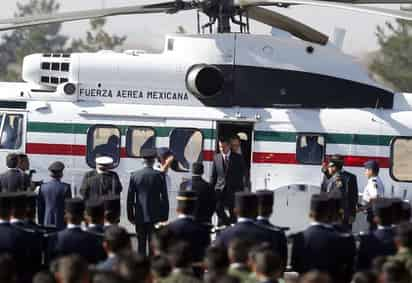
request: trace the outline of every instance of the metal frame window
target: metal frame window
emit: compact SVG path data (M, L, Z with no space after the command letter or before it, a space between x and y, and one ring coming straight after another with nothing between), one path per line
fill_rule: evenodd
M169 147L173 154L175 158L174 164L172 164L172 169L179 172L188 172L194 162L198 162L203 160L203 148L204 138L203 133L200 129L194 128L174 128L169 134ZM196 141L199 139L200 137L200 142Z
M135 158L141 158L141 150L150 148L151 149L156 149L156 132L153 127L141 126L137 126L135 127L128 127L126 133L126 148L127 156Z
M398 182L412 182L412 137L396 137L391 140L390 147L390 168L389 172L392 179Z
M324 135L316 133L301 133L297 135L296 144L296 159L298 164L317 165L321 165L324 160L326 151L326 143Z
M120 162L121 132L121 131L118 127L111 125L101 124L99 125L95 125L89 128L87 132L87 144L86 161L89 167L96 168L95 159L98 155L104 155L112 157L114 161L113 167L117 167ZM104 130L108 130L105 134ZM99 133L100 130L103 133ZM112 133L109 132L112 131Z
M1 112L0 115L1 122L0 131L0 149L7 150L17 150L22 148L24 139L23 135L25 126L24 119L24 115L20 113L13 113Z

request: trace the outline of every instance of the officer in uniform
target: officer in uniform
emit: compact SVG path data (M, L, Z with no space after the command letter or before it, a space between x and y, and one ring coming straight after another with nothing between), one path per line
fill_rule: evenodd
M104 216L105 212L104 205L104 201L102 200L91 200L86 202L86 221L88 225L87 226L87 231L99 235L103 235L104 233Z
M41 185L39 189L38 206L38 216L40 224L46 226L54 226L61 231L65 226L64 219L64 203L66 199L70 199L72 197L70 185L61 181L61 179L63 176L63 171L65 167L63 163L59 161L56 161L51 164L48 169L49 169L51 180Z
M24 177L20 169L17 168L18 162L18 155L14 153L9 153L6 158L6 165L8 168L8 170L0 175L0 186L1 192L13 192L22 191L26 190L24 183Z
M330 218L329 213L330 209L328 196L324 194L320 195L316 194L311 196L310 213L310 217L313 221L308 228L302 232L294 235L291 260L292 269L299 273L305 273L311 270L315 269L320 271L329 273L334 281L339 282L345 269L345 265L348 260L348 256L345 252L342 243L341 236L328 223Z
M57 233L51 242L51 252L52 258L74 254L78 254L88 261L88 263L93 264L105 260L106 256L100 241L100 237L94 234L82 230L81 224L84 219L85 205L83 200L78 198L65 200L65 207L66 217L68 224L66 229Z
M154 161L156 155L156 151L152 149L142 149L142 155L145 164L143 169L132 173L130 179L127 200L127 212L129 221L133 224L135 224L138 241L138 250L141 255L146 255L148 246L150 248L150 239L154 229L154 225L159 222L167 221L169 210L169 204L166 185L163 177L159 171L153 169Z
M279 239L275 239L272 232L256 223L256 219L258 210L258 199L256 194L250 193L239 192L235 194L235 212L238 218L237 223L232 226L227 228L217 235L215 245L227 249L231 241L236 238L249 241L253 244L265 242L269 243L270 247L274 249L278 253L277 247L281 246L275 241L279 241Z
M177 239L182 240L188 243L192 252L192 258L194 262L202 262L205 252L211 241L209 231L207 226L195 221L194 215L198 200L196 192L192 191L180 191L176 199L177 201L177 209L178 219L170 223L167 227L176 235Z
M373 205L373 213L374 217L373 221L377 224L377 229L365 235L360 234L360 242L358 251L357 270L369 270L373 261L373 259L379 256L387 256L396 254L395 237L395 233L392 227L392 215L391 200L382 198L380 199L376 199Z
M285 233L281 228L272 224L269 220L273 212L274 199L274 195L273 191L265 190L261 190L256 192L258 200L258 212L257 223L263 227L267 228L272 233L274 238L277 239L276 242L278 245L275 249L281 258L282 262L284 268L286 268L287 262L287 241Z
M371 160L364 163L365 170L365 174L368 179L368 181L363 193L362 198L363 206L363 210L366 210L367 214L367 220L369 224L369 231L376 229L376 224L373 219L374 219L372 207L375 200L384 196L384 187L382 182L379 176L378 177L379 171L379 164L375 160Z
M113 158L108 156L101 156L96 158L96 170L94 170L87 172L83 179L83 181L80 190L81 194L85 200L94 199L98 199L104 196L109 195L114 195L119 196L122 191L122 185L120 181L119 177L116 172L110 170L113 166Z
M323 184L320 188L324 190L326 186L326 191L321 191L328 193L329 196L336 196L340 198L342 202L341 206L343 210L343 216L342 225L346 230L351 231L352 229L352 224L355 218L356 214L357 203L358 195L357 188L356 175L354 182L352 177L349 173L342 170L343 166L343 158L337 156L330 159L328 166L328 176L331 176L327 181L327 185Z
M108 196L103 199L104 209L104 230L106 230L110 227L112 226L116 226L120 223L121 209L121 200L119 196Z
M205 181L202 177L204 170L204 165L200 162L195 162L192 166L192 170L191 189L196 192L197 196L197 204L195 212L195 220L201 223L212 223L212 217L215 212L216 208L216 200L215 191L210 184Z

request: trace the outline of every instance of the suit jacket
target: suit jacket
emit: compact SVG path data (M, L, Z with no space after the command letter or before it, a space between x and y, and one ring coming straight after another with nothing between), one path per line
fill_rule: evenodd
M373 232L369 234L363 235L360 236L360 242L358 252L358 257L356 266L358 270L365 270L370 269L373 259L379 256L386 256L395 255L397 250L395 244L394 240L395 234L393 229L388 227L383 229L378 229Z
M103 196L108 195L119 195L122 191L122 185L120 181L119 177L116 172L112 171L102 172L104 173L98 173L95 169L86 173L83 179L80 191L81 194L85 200L93 199L97 199Z
M193 176L191 182L192 190L196 192L198 197L196 210L195 211L195 217L196 221L203 223L211 223L211 219L216 209L216 197L214 189L210 185L210 184L203 180L201 176Z
M148 167L146 167L138 171L132 173L130 179L127 200L127 212L129 221L138 225L146 223L154 223L166 221L168 219L169 207L169 202L167 192L166 184L164 179L160 172Z
M345 251L345 245L342 245L343 242L341 236L332 227L328 227L321 225L312 225L304 231L293 236L293 243L291 259L291 264L294 271L301 273L305 273L315 269L320 271L329 273L335 281L340 282L342 275L345 270L346 263L348 260L349 252Z
M0 175L0 182L1 192L14 192L23 191L27 189L25 186L25 181L24 177L23 172L16 168L11 168L13 169L9 169L5 172Z
M52 180L48 182L41 185L39 190L38 203L38 212L39 224L47 226L56 226L59 230L64 229L65 225L64 220L64 213L65 199L72 198L70 185L61 181L56 179L52 179Z
M221 200L225 206L233 207L234 203L234 196L236 192L243 191L245 186L245 176L246 168L243 157L235 152L231 152L229 158L228 164L226 169L225 169L223 157L221 153L216 154L213 159L211 182L212 187L217 191L221 192Z
M192 253L194 262L200 262L204 259L205 252L211 241L209 232L208 228L204 225L195 221L195 220L189 217L180 218L170 223L168 227L171 231L175 233L177 239L187 242L190 246Z
M99 224L91 227L89 226L87 229L88 232L93 233L99 235L103 235L105 231L104 226L105 225L101 225Z
M269 220L265 219L259 219L255 222L268 230L268 233L271 233L273 238L272 243L274 250L278 253L281 258L284 268L286 268L288 256L288 254L287 239L284 231L272 224Z
M71 229L66 229L55 234L53 238L50 242L51 257L53 258L73 254L77 254L81 256L91 264L95 264L106 259L106 255L104 250L101 244L101 237L91 233L81 230L81 228L69 228Z

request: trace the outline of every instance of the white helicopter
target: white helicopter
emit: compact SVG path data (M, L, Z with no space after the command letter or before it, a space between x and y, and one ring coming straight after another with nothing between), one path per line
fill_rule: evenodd
M66 164L65 181L71 183L75 195L84 173L94 164L95 153L112 155L123 184L125 197L130 172L143 166L138 159L142 148L168 146L174 152L176 161L170 173L175 191L169 192L172 201L180 183L190 176L189 170L193 162L200 160L205 162L208 177L217 137L236 133L242 139L242 153L249 167L252 190L274 189L276 199L274 220L276 224L291 227L291 231L302 229L308 222L307 214L310 194L318 192L321 179L320 165L333 153L345 156L345 167L358 175L360 191L366 183L362 167L365 160L374 159L379 161L387 195L412 199L412 118L412 94L396 93L377 84L364 69L328 41L328 36L304 24L261 6L285 8L295 5L325 6L412 20L412 13L357 5L381 3L412 3L400 0L344 0L340 2L305 0L210 0L188 1L177 0L149 5L94 10L0 20L0 30L118 15L152 13L173 13L193 9L206 14L211 21L201 26L198 16L198 35L167 35L162 53L152 54L139 51L60 54L33 54L26 57L23 64L23 83L0 83L0 154L3 158L11 151L26 152L38 173L35 178L47 180L47 167L52 161L61 160ZM249 34L250 18L291 33L294 38ZM238 25L241 32L231 33L231 23ZM122 222L127 224L124 212ZM173 218L174 205L170 206Z

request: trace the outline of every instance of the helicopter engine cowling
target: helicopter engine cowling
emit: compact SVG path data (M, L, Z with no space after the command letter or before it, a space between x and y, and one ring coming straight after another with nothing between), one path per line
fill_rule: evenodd
M217 67L212 65L204 64L199 64L191 66L188 71L186 75L186 86L189 91L194 95L199 97L206 98L215 96L222 92L224 85L224 75L222 71Z

